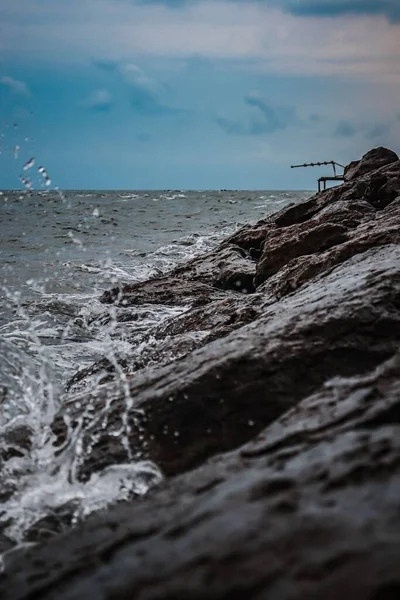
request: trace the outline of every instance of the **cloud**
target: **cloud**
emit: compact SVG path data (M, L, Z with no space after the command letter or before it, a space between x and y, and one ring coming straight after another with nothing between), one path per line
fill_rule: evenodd
M112 96L109 91L105 90L96 90L86 98L79 103L82 107L97 111L107 111L111 109L113 105L113 100Z
M300 123L295 111L294 107L282 106L275 106L269 103L260 95L255 93L248 95L244 98L246 105L256 110L257 115L243 121L228 119L224 117L218 117L214 120L226 133L236 135L255 135L272 134L280 130L286 129L288 126Z
M367 138L370 139L382 138L387 136L390 130L390 126L386 123L377 123L370 128L367 133Z
M0 76L0 84L8 88L12 93L23 96L27 97L31 96L29 90L26 84L22 81L20 81L8 76Z
M400 9L399 0L253 0L254 4L274 6L282 10L290 13L296 16L308 16L324 18L327 17L335 17L349 14L352 15L384 15L388 20L393 22L400 21ZM177 9L196 4L205 4L209 0L136 0L136 4L149 5L163 5L173 9ZM226 0L227 2L239 4L246 3L246 0Z
M319 0L206 0L182 2L140 2L132 0L71 0L67 3L53 0L20 0L0 8L0 22L4 23L4 34L0 39L0 52L5 52L24 60L78 63L86 62L91 56L104 56L109 62L103 61L102 69L113 69L113 61L120 61L122 57L133 57L142 64L147 60L186 60L194 55L214 61L226 60L241 62L244 69L253 61L252 69L281 75L336 76L372 82L400 83L399 20L396 16L400 0ZM336 16L332 22L319 23L323 16ZM24 39L24 44L16 48L15 39ZM378 17L380 15L390 15L390 20ZM350 18L350 14L356 14L358 18Z
M234 135L249 135L247 124L240 121L235 120L227 119L223 117L216 117L215 121L227 134Z
M246 97L245 101L248 106L256 108L262 113L265 126L271 134L272 132L285 128L289 125L294 124L299 121L298 120L294 107L286 106L283 105L275 106L270 105L263 97L258 94L251 94Z
M129 91L131 105L135 112L145 115L152 116L161 116L177 114L184 112L182 109L171 107L162 101L162 97L166 90L165 86L161 84L158 80L150 76L136 64L116 61L98 60L93 60L92 64L102 70L116 74L121 82L126 86Z
M357 130L349 121L341 120L337 125L335 129L334 134L336 137L344 137L348 138L352 137L357 134Z
M400 5L399 0L326 0L322 1L314 0L282 0L275 0L275 4L282 7L286 10L297 16L328 17L335 17L348 14L353 15L383 15L391 22L400 22Z
M107 72L111 72L116 70L118 66L118 62L113 60L103 59L92 59L91 62L92 65L103 70Z
M385 145L391 146L390 138L392 133L396 131L396 115L389 115L386 119L375 123L369 119L358 119L357 123L353 123L348 120L342 120L338 122L334 130L334 137L353 138L358 134L369 140L380 140Z

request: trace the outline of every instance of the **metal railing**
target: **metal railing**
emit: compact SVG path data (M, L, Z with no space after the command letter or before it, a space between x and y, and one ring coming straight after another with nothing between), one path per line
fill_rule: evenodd
M334 175L333 177L322 177L318 179L318 191L321 191L321 183L324 182L324 189L326 189L326 181L344 181L344 175L338 175L336 171L336 167L345 168L343 165L335 161L329 161L306 163L295 165L291 165L291 169L292 168L312 167L317 166L332 165L333 169Z

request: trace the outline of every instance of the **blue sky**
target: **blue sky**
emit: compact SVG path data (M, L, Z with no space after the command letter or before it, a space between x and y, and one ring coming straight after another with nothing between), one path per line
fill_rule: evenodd
M346 164L376 145L385 145L400 152L400 0L47 0L0 0L0 189L20 188L19 175L32 176L34 187L44 187L45 181L36 168L44 165L54 185L61 188L138 189L206 189L217 188L272 189L312 189L321 170L290 170L290 163L333 159ZM22 165L35 156L35 167L25 172Z

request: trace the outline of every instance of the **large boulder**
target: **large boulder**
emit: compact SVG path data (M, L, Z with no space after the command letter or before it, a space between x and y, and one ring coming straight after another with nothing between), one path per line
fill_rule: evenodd
M149 458L157 463L167 475L173 475L194 467L212 455L241 444L319 385L323 377L357 372L361 363L370 367L390 353L398 342L398 313L389 314L384 343L381 336L382 319L377 317L377 305L385 314L397 292L398 274L388 275L399 256L400 230L400 199L393 199L400 191L400 161L333 189L237 232L214 251L181 266L168 276L121 289L114 296L117 311L129 310L126 306L150 302L191 303L191 307L148 331L148 352L126 357L118 364L129 380L129 403L126 398L126 386L114 364L100 364L91 371L104 385L91 391L81 387L81 382L89 373L78 374L72 383L66 410L61 411L54 423L57 444L62 445L67 431L66 418L70 427L82 426L82 453L77 472L80 478L87 479L96 471L127 459L127 442L134 456ZM254 269L255 263L247 254L259 244L261 255L256 266L256 294L242 294L223 288L222 274L233 270L232 282L241 270ZM350 280L354 287L342 293L341 280ZM213 285L204 282L208 267L212 267ZM347 324L342 337L338 337L337 323ZM389 287L380 286L380 276L389 282ZM125 428L127 439L114 434ZM364 284L366 280L376 282L374 288ZM382 265L390 265L389 271L380 271ZM380 181L381 187L373 187L378 176ZM107 414L107 427L103 427L105 410ZM305 329L295 327L296 319ZM114 301L111 293L104 301Z
M307 398L265 430L252 442L233 453L221 456L197 470L174 479L142 501L112 509L70 532L10 560L0 584L0 597L4 600L78 600L82 598L123 600L130 598L145 600L251 598L255 600L332 600L338 598L352 598L356 600L394 600L400 593L399 557L400 553L400 358L399 354L366 374L326 381L315 394Z
M53 426L59 445L63 444L67 430L65 418L71 428L79 427L82 453L77 460L76 474L80 479L87 480L93 473L113 464L127 461L127 438L133 455L155 461L167 475L174 475L194 467L214 454L231 449L245 442L289 408L314 391L328 378L337 375L348 375L370 369L397 349L400 339L400 245L391 244L381 248L373 248L351 259L325 276L318 278L277 303L260 305L254 321L168 365L139 372L129 380L129 399L124 381L116 380L89 393L83 392L69 397L67 407L60 412Z
M106 322L114 319L113 335L137 344L129 354L107 359L74 376L53 424L55 454L65 451L63 444L69 431L69 453L76 443L73 470L82 488L92 488L111 469L123 469L126 462L149 459L161 467L166 480L145 499L108 509L69 533L60 533L76 524L74 506L62 504L33 523L24 539L33 542L54 538L33 550L14 549L4 556L5 574L0 585L0 597L5 600L98 598L103 599L240 598L296 600L302 598L329 600L341 596L364 600L390 600L399 595L398 557L400 552L400 458L399 433L400 359L397 353L400 339L400 161L389 151L378 148L346 171L346 182L237 231L213 251L182 264L169 274L145 282L121 286L103 295L104 313L93 318ZM10 432L8 451L1 458L5 464L27 451L17 430ZM134 337L129 327L148 311L154 313L153 326ZM0 533L0 548L7 550L13 544L6 525ZM7 501L15 492L0 482L0 497Z
M399 241L400 179L400 160L363 176L354 182L350 182L316 195L307 202L288 209L282 214L277 216L264 231L264 241L261 247L261 254L256 267L255 286L258 291L265 292L265 287L259 287L273 276L280 281L278 293L292 290L300 284L355 254L362 252L370 247Z
M371 150L364 155L361 160L352 162L345 167L344 174L345 181L350 181L362 176L374 170L376 170L388 164L395 162L399 160L397 154L389 149L382 147Z
M293 291L303 284L355 255L360 254L371 248L393 243L400 244L400 197L381 211L370 213L370 218L361 220L360 224L350 227L336 225L338 235L318 235L323 229L312 221L307 222L307 227L302 226L289 228L272 236L271 241L267 238L265 250L257 266L256 280L257 292L265 294L273 294L278 298ZM347 219L345 210L342 214L343 223ZM332 224L328 232L335 231Z

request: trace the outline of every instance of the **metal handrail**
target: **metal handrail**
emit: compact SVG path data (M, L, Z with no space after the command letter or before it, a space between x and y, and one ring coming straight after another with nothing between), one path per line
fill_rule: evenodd
M291 168L310 167L327 165L331 164L333 167L334 175L336 178L336 166L340 167L344 169L345 167L339 163L335 161L331 160L332 161L327 161L311 163L307 163L296 165L291 165Z

